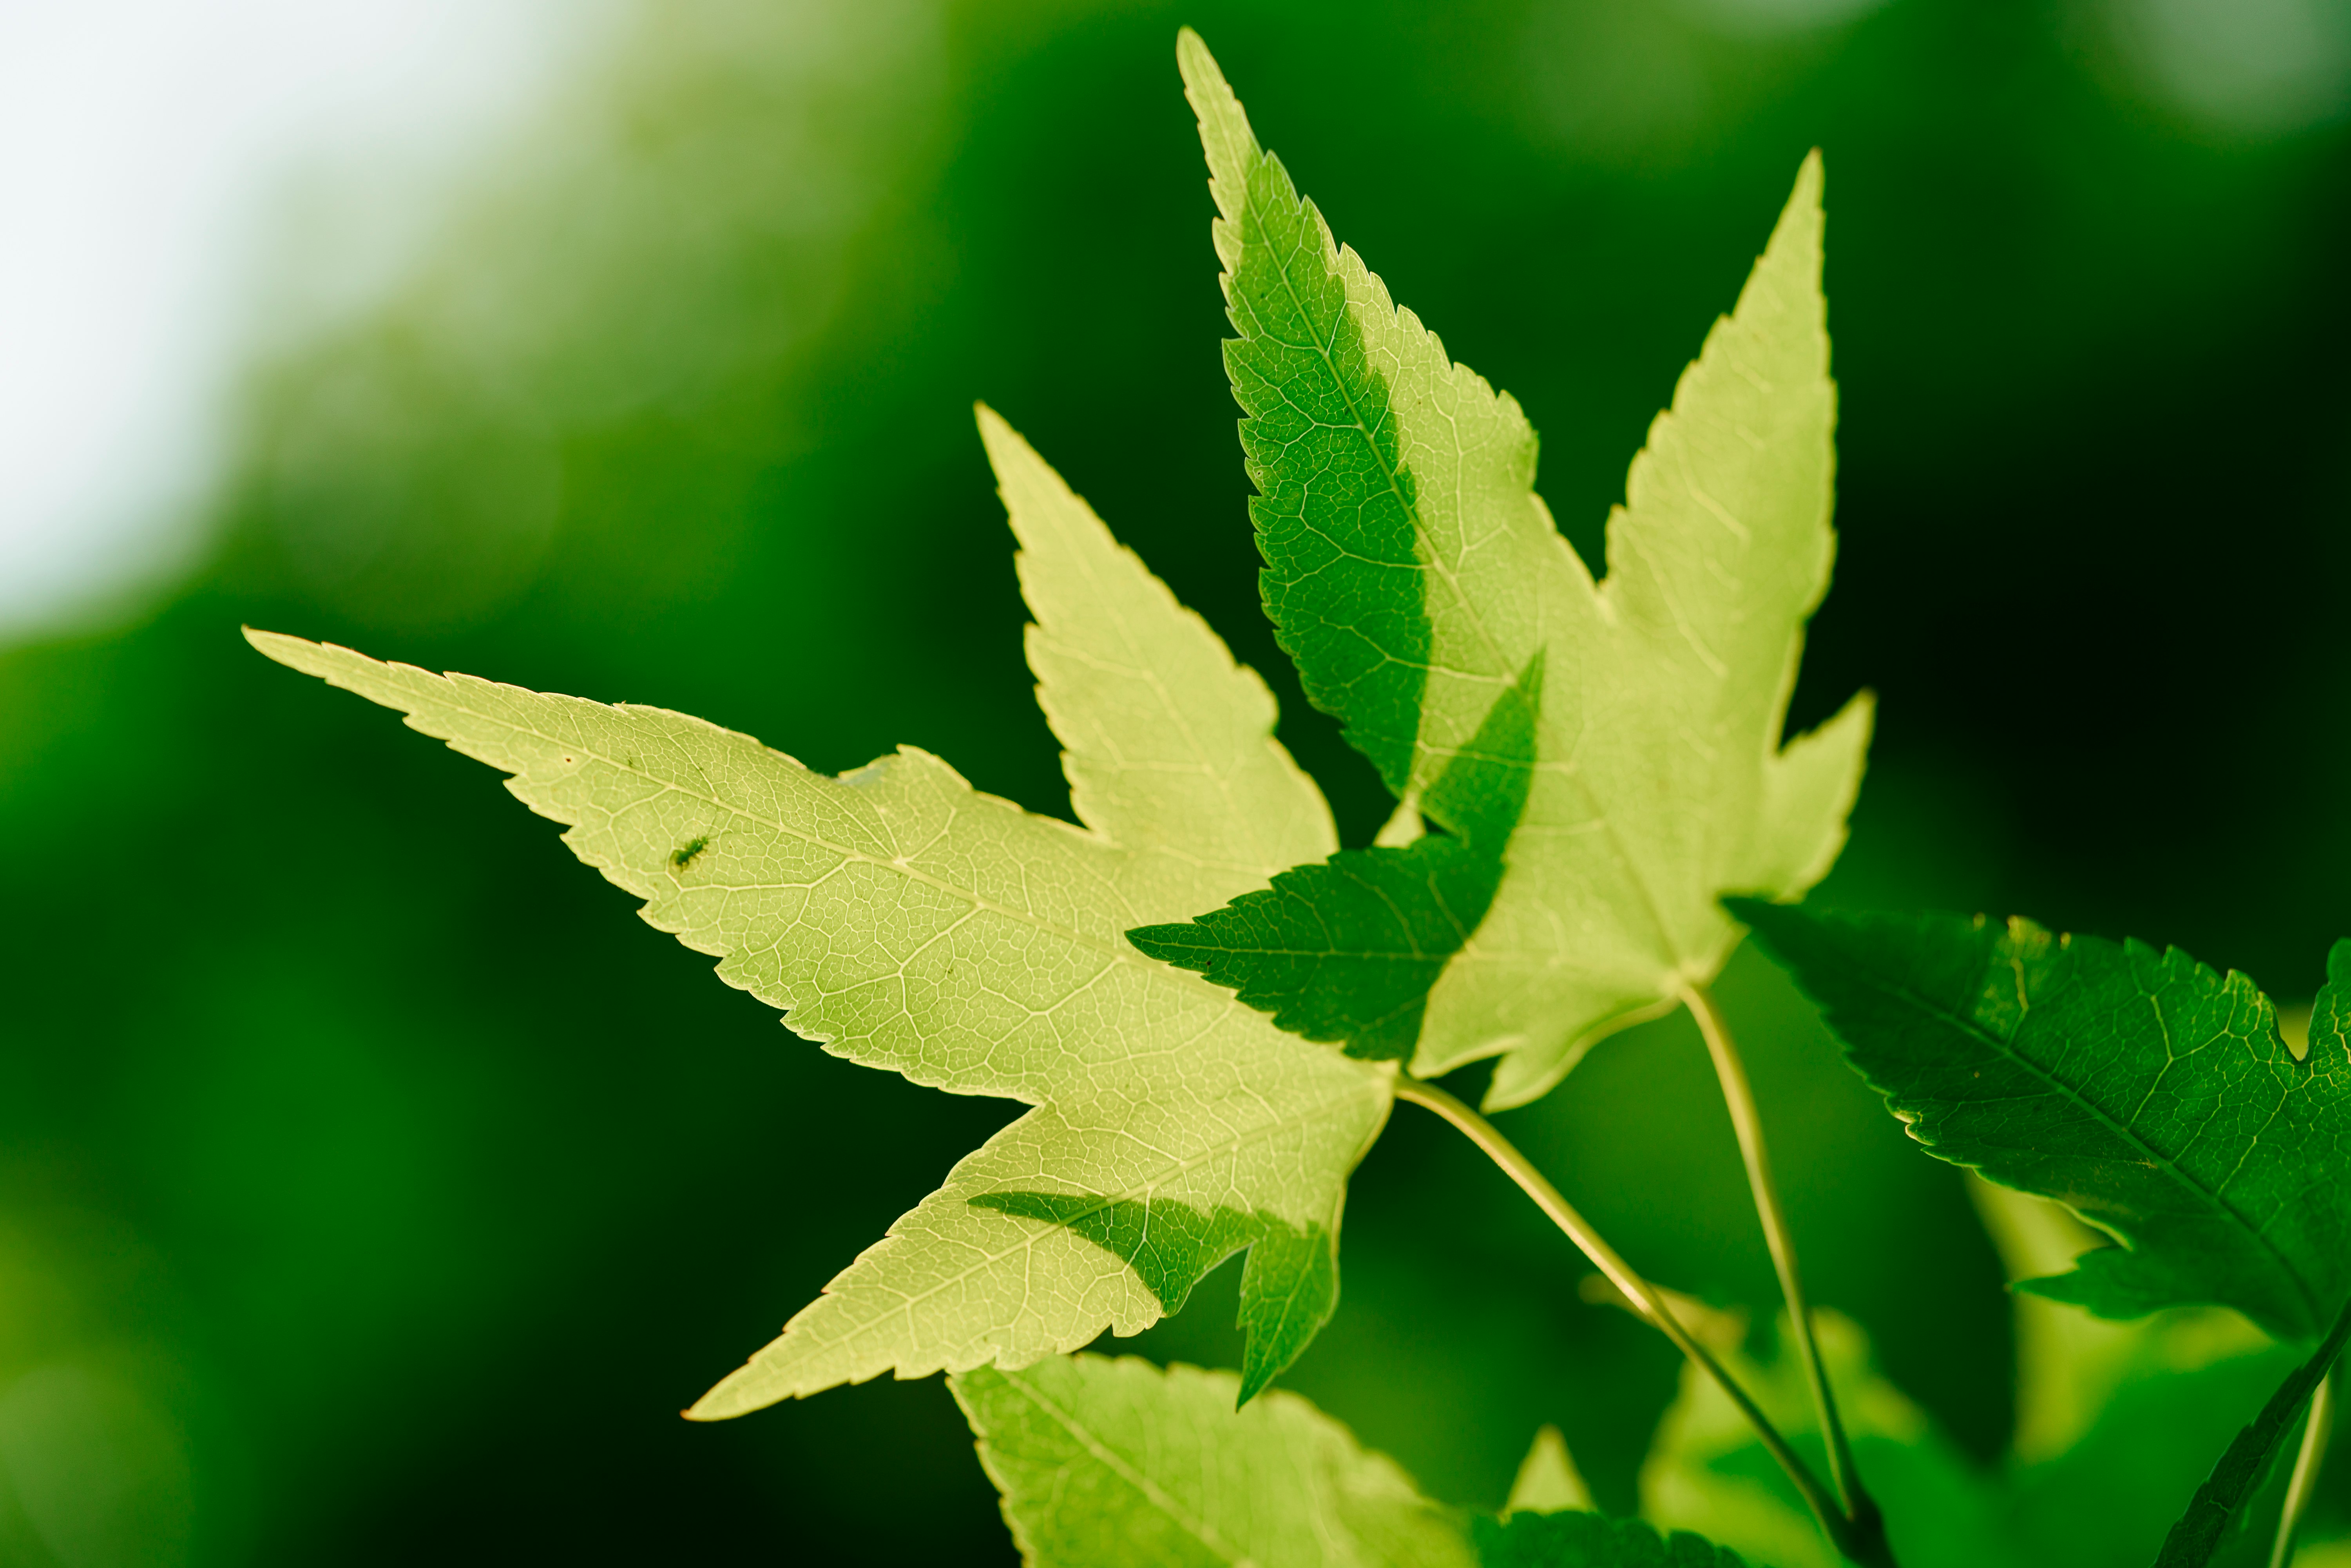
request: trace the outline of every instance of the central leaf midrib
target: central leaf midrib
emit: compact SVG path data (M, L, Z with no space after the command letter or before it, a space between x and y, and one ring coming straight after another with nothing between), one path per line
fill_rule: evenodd
M1907 1005L1931 1019L1947 1021L2045 1083L2145 1155L2150 1165L2244 1231L2294 1286L2307 1312L2315 1317L2318 1312L2315 1292L2291 1261L2246 1215L2240 1212L2222 1196L2209 1190L2142 1137L2132 1124L2126 1123L1972 1019L1945 1009L1902 985L1881 981L1865 971L1854 970L1863 986Z

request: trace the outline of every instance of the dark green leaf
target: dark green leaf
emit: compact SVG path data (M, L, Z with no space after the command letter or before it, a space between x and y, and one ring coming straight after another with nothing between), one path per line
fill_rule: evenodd
M2309 1402L2351 1338L2351 1305L2346 1306L2317 1351L2283 1382L2255 1419L2240 1431L2168 1535L2155 1568L2202 1568L2224 1542L2230 1522L2274 1467L2282 1442L2299 1433ZM2344 955L2346 945L2337 945L2336 956ZM2342 1017L2339 997L2335 1018Z
M2073 1272L2019 1286L2116 1318L2189 1302L2231 1305L2282 1338L2315 1339L2351 1288L2351 1043L2345 1032L2351 941L2335 946L2305 1061L2297 1061L2278 1034L2273 1005L2241 974L2220 975L2180 952L1957 916L1826 914L1737 898L1727 901L1822 1006L1854 1063L1929 1152L2007 1185L2060 1200L2121 1243L2085 1254Z
M1063 1225L1132 1268L1171 1315L1182 1310L1194 1283L1244 1247L1249 1251L1240 1288L1238 1324L1247 1334L1238 1402L1245 1406L1302 1352L1335 1311L1338 1296L1337 1252L1332 1234L1320 1224L1300 1228L1274 1215L1219 1207L1207 1212L1164 1197L1148 1201L1025 1191L984 1194L968 1200L976 1207Z
M1348 1054L1367 1059L1404 1059L1414 1051L1430 986L1483 917L1502 875L1505 850L1527 799L1541 684L1541 657L1496 701L1470 746L1453 758L1420 805L1425 813L1453 832L1426 836L1404 847L1349 851L1281 873L1267 890L1250 893L1191 922L1138 928L1126 934L1139 950L1236 988L1242 1002L1272 1014L1279 1027L1311 1040L1345 1043Z
M1555 1084L1599 1037L1657 1011L1715 975L1740 935L1716 901L1728 889L1793 897L1823 874L1841 846L1872 719L1864 697L1811 736L1783 745L1782 718L1805 622L1828 584L1834 396L1821 290L1822 166L1809 158L1732 313L1716 324L1628 472L1625 504L1608 522L1608 577L1596 584L1534 491L1537 436L1517 402L1460 363L1330 229L1262 145L1204 45L1186 31L1177 49L1221 214L1213 229L1235 339L1227 363L1240 403L1267 606L1314 703L1337 716L1401 801L1459 833L1427 800L1538 656L1548 664L1518 833L1489 892L1490 858L1466 868L1434 844L1398 866L1351 863L1287 889L1301 907L1264 906L1231 939L1265 954L1270 977L1249 992L1285 1022L1393 1055L1413 1033L1412 1071L1425 1078L1497 1055L1488 1107L1525 1104ZM1452 936L1469 894L1480 917L1467 941Z
M1594 1512L1565 1511L1544 1514L1519 1512L1501 1521L1479 1517L1472 1527L1481 1568L1745 1568L1742 1558L1690 1532L1677 1531L1664 1536L1640 1520L1613 1519Z
M1413 770L1432 637L1416 536L1416 483L1402 456L1386 381L1374 367L1344 283L1325 259L1332 244L1320 214L1301 198L1279 160L1251 145L1232 172L1246 192L1219 248L1227 252L1228 315L1238 336L1226 343L1225 364L1245 414L1241 433L1249 476L1258 494L1249 506L1264 559L1260 591L1280 646L1296 663L1311 701L1342 720L1348 738L1372 760L1394 793L1404 794Z

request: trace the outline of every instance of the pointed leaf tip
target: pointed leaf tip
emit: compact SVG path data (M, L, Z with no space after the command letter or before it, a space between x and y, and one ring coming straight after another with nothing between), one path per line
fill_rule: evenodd
M1260 152L1246 113L1204 40L1188 26L1178 31L1177 60L1187 99L1196 114L1209 170L1211 191L1225 219L1237 222L1245 201L1249 170Z
M1223 78L1211 52L1199 33L1189 25L1179 26L1176 43L1178 65L1188 84L1196 76L1212 78L1220 83Z
M327 674L325 662L330 651L327 646L290 635L245 626L240 629L247 643L264 656L303 674L324 677Z
M1765 249L1766 261L1795 246L1809 253L1804 258L1817 288L1822 257L1824 224L1824 166L1822 152L1814 147L1803 158L1787 200Z
M1023 440L1006 419L985 402L976 400L973 405L975 423L992 464L1001 444Z

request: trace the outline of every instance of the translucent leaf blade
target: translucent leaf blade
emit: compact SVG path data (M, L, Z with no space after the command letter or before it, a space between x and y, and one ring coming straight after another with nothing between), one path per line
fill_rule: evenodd
M1608 576L1595 590L1601 613L1581 661L1555 661L1547 692L1544 763L1492 910L1434 992L1417 1071L1439 1071L1509 1043L1488 1103L1520 1104L1548 1090L1601 1035L1671 1004L1681 986L1712 978L1739 935L1716 901L1726 891L1792 897L1827 869L1841 841L1869 730L1865 703L1823 734L1782 755L1780 727L1801 653L1803 625L1825 591L1834 548L1830 518L1835 400L1821 289L1821 169L1810 157L1732 314L1718 322L1652 428L1608 530Z
M1425 1075L1502 1053L1489 1104L1517 1104L1553 1084L1594 1038L1672 1004L1683 985L1712 977L1739 935L1715 902L1727 890L1792 896L1823 873L1840 845L1868 730L1866 704L1783 755L1779 730L1808 617L1826 588L1834 403L1820 288L1819 163L1811 160L1732 316L1719 324L1656 425L1611 528L1610 578L1594 585L1534 494L1535 436L1514 402L1458 364L1328 227L1261 146L1207 50L1189 36L1178 51L1221 212L1214 231L1234 329L1227 361L1243 423L1268 608L1313 701L1335 715L1399 796L1422 800L1440 826L1458 829L1428 798L1506 693L1532 701L1525 672L1543 670L1532 783L1495 892L1427 994L1412 1066Z
M1273 1015L1277 1025L1311 1040L1343 1042L1349 1054L1370 1060L1407 1059L1416 1047L1430 987L1482 920L1500 879L1505 852L1523 810L1532 776L1534 716L1541 687L1541 661L1499 698L1471 746L1452 758L1419 803L1459 831L1422 836L1406 844L1343 852L1281 873L1266 890L1252 892L1191 922L1139 928L1127 935L1141 950L1235 988L1243 1002Z
M1477 1559L1456 1520L1423 1497L1393 1462L1361 1448L1346 1429L1296 1396L1278 1392L1236 1412L1232 1375L1081 1354L1008 1373L991 1368L957 1376L951 1385L977 1436L983 1465L1002 1495L1004 1512L1026 1562L1037 1568L1106 1568L1159 1564L1315 1563L1335 1568L1474 1568Z
M1171 592L1008 423L983 405L978 423L1020 551L1016 558L1024 596L1036 618L1026 642L1041 706L1061 742L1076 814L1104 838L1164 866L1166 902L1200 906L1264 883L1290 865L1319 859L1337 849L1336 833L1322 794L1272 737L1277 716L1273 697L1255 673L1235 662L1223 642Z
M1335 1238L1346 1176L1386 1114L1387 1076L1287 1036L1196 977L1143 958L1120 934L1169 892L1163 866L1136 871L1136 853L976 792L937 758L908 749L841 779L820 777L747 737L664 710L606 706L378 663L349 651L252 632L269 655L408 714L409 724L513 775L507 787L535 810L569 824L566 841L579 856L645 902L644 918L719 960L722 977L790 1012L792 1027L836 1053L939 1088L1017 1098L1037 1107L956 1168L948 1183L845 1271L749 1368L729 1379L699 1413L724 1416L844 1381L1039 1356L1155 1321L1166 1303L1129 1262L1065 1227L973 1203L1008 1186L1213 1208L1238 1197L1250 1218L1203 1266L1277 1230L1322 1236L1335 1298Z

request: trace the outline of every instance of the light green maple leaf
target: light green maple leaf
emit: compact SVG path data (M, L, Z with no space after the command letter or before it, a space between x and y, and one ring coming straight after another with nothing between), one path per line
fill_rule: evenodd
M1793 898L1824 873L1841 847L1871 727L1865 694L1820 729L1783 747L1781 730L1808 619L1829 580L1834 402L1821 291L1821 165L1811 158L1731 316L1718 323L1651 431L1608 528L1607 576L1595 584L1533 490L1537 440L1516 402L1460 365L1332 232L1256 136L1204 45L1186 31L1178 54L1208 159L1233 340L1226 361L1241 404L1268 609L1315 703L1337 716L1395 793L1458 841L1449 858L1424 846L1353 852L1199 923L1207 933L1144 932L1144 949L1200 969L1319 1038L1408 1037L1414 1071L1428 1076L1499 1053L1489 1105L1520 1104L1547 1091L1600 1036L1667 1007L1715 975L1740 933L1716 902L1727 891ZM1374 910L1401 880L1430 884L1420 909ZM1522 772L1516 786L1464 788L1464 768ZM1516 827L1500 848L1487 811L1505 799ZM1353 994L1374 998L1372 1017L1333 1019ZM1401 1014L1398 991L1425 987L1425 1012ZM1533 708L1531 727L1495 722L1512 703ZM1489 737L1531 731L1523 747L1494 751Z
M1361 1448L1347 1429L1298 1396L1277 1391L1236 1412L1232 1374L1083 1355L1044 1361L1022 1370L981 1369L956 1376L950 1384L977 1436L982 1464L1002 1495L1004 1513L1030 1568L1200 1568L1228 1564L1322 1564L1328 1568L1473 1568L1478 1560L1460 1521L1424 1497L1393 1461Z
M1641 1521L1609 1519L1586 1510L1517 1513L1499 1521L1429 1501L1393 1461L1362 1448L1346 1427L1294 1394L1277 1393L1237 1412L1233 1375L1087 1354L1043 1362L1019 1371L982 1368L950 1380L976 1435L983 1466L1001 1494L1004 1513L1029 1568L1742 1568L1738 1555L1684 1531L1664 1536Z
M408 724L512 775L507 787L536 811L567 824L566 843L643 904L644 919L718 959L721 977L782 1009L792 1029L839 1055L951 1092L1013 1098L1033 1107L976 1152L690 1414L716 1418L872 1375L1023 1365L1113 1331L1132 1334L1175 1309L1206 1270L1248 1246L1242 1304L1250 1393L1294 1358L1335 1305L1337 1230L1346 1178L1387 1114L1393 1073L1300 1040L1197 977L1142 957L1120 934L1226 900L1335 843L1323 799L1274 739L1271 695L1003 423L982 410L981 426L1018 538L1040 697L1061 743L1081 829L977 792L940 759L909 747L839 779L822 776L747 737L657 707L613 706L419 670L273 633L247 633L267 655L408 714Z

